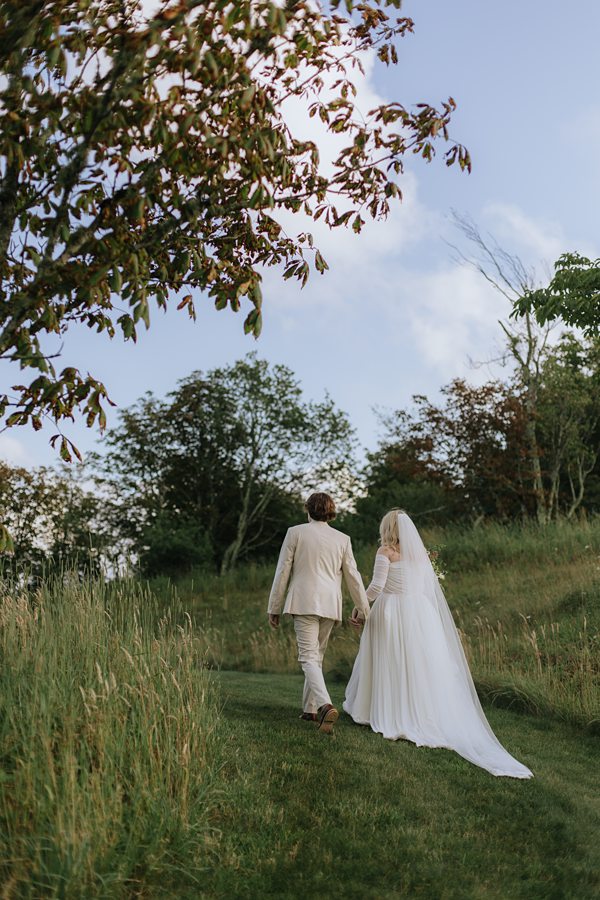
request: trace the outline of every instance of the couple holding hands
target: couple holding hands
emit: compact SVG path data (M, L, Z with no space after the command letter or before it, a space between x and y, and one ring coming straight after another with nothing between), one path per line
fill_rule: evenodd
M478 698L456 627L425 547L410 517L401 509L391 509L380 523L380 544L371 581L366 590L356 566L349 537L328 525L336 516L335 504L327 493L313 493L305 503L309 522L289 528L282 546L267 609L271 626L279 628L281 612L293 616L299 660L305 677L302 718L316 722L319 732L331 733L339 716L327 690L321 667L333 625L342 619L342 576L354 603L351 624L362 632L358 651L342 708L355 721L392 740L404 739L421 746L448 748L495 775L529 779L533 773L505 750L490 728Z

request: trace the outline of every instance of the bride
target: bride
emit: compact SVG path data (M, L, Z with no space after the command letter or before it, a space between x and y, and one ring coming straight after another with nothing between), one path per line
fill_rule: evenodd
M508 753L493 734L479 701L455 624L424 545L413 522L404 511L392 510L385 515L380 526L381 546L376 556L373 577L366 594L374 604L365 625L343 707L355 722L368 725L387 739L407 739L419 746L448 748L495 775L529 779L533 773ZM352 615L353 622L359 624L359 613L355 610Z

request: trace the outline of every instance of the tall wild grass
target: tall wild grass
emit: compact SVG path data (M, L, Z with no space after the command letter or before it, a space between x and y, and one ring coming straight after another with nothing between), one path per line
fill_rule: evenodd
M5 585L0 600L0 877L3 898L53 896L71 898L134 896L154 885L196 883L209 858L214 840L210 824L211 813L218 801L216 781L221 755L216 699L201 661L190 618L173 604L165 610L148 590L132 583L111 588L98 583L79 583L66 576L48 583L31 597Z

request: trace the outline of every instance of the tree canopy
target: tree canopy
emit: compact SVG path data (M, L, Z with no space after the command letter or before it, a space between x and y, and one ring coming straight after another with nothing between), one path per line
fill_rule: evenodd
M202 564L230 570L239 558L258 557L274 550L292 519L303 516L302 497L321 486L342 487L352 463L354 437L348 418L328 397L319 402L306 402L296 378L286 366L268 364L252 354L230 366L190 374L163 402L149 395L121 414L121 425L107 434L107 453L99 460L120 534L129 539L144 572L183 571Z
M556 345L545 348L538 361L533 407L528 374L517 368L508 381L494 380L475 387L458 378L441 390L441 401L433 402L424 396L414 396L412 408L392 411L382 416L384 431L378 448L369 454L364 476L364 492L356 501L356 516L345 517L344 524L356 538L373 541L382 512L393 506L405 507L421 524L440 523L455 519L466 520L534 518L542 525L557 517L571 518L580 511L597 512L600 508L600 350L596 341L581 341L567 332ZM532 466L532 427L536 465Z
M62 466L63 471L41 467L32 470L0 462L0 516L10 530L12 543L0 547L0 574L14 573L30 582L52 572L77 571L96 575L103 571L112 563L111 552L115 544L106 507L101 497L85 488L82 483L83 473L76 468Z
M534 314L539 323L543 324L560 319L569 326L580 328L588 338L600 332L600 259L592 260L578 253L565 253L555 262L555 273L547 286L526 292L515 304L515 316Z
M80 571L121 571L131 559L142 574L179 576L195 569L228 571L242 560L273 560L288 525L304 518L303 501L313 489L331 490L342 513L335 524L362 542L373 544L382 514L391 506L403 506L422 525L461 521L535 519L542 525L553 519L600 512L600 345L566 333L558 343L545 347L536 364L533 406L529 372L516 367L510 378L473 386L458 378L441 390L438 401L416 395L411 407L382 414L383 434L378 447L367 454L367 465L358 469L355 439L349 418L326 397L318 402L305 400L296 376L285 366L267 364L252 354L229 366L190 374L163 400L148 394L120 413L120 425L105 436L102 454L85 466L63 467L63 472L0 465L0 509L14 537L13 555L0 545L2 569L34 576L43 570L77 566ZM532 466L532 426L536 466Z
M194 318L193 290L207 294L219 309L245 310L244 329L258 337L262 321L261 274L265 267L280 266L284 278L308 279L311 262L320 273L328 266L306 230L290 236L277 219L282 210L324 220L331 228L350 227L359 233L367 216L385 217L391 201L402 196L398 181L407 152L432 160L438 140L449 141L448 124L455 104L451 97L437 109L428 104L385 103L370 111L357 110L352 72L360 68L364 53L373 52L385 65L397 62L396 40L414 28L411 19L393 16L401 0L333 1L324 7L309 0L239 0L172 0L151 13L141 0L8 0L0 6L0 357L36 371L36 377L0 399L0 409L10 425L30 424L39 430L44 414L57 422L80 411L90 425L106 423L107 388L95 375L59 365L61 336L76 322L109 336L135 341L139 322L149 326L152 302L160 309L174 303ZM344 140L333 166L322 162L317 144L293 132L285 112L292 98ZM469 152L450 140L445 153L446 163L470 169ZM62 457L69 461L73 449L66 437L56 434Z

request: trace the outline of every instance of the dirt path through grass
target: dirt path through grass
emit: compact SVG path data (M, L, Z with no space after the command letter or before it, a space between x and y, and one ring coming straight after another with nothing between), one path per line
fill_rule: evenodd
M215 825L221 832L218 866L203 885L203 896L235 898L383 898L402 897L447 898L548 898L581 900L600 896L600 741L561 724L498 709L488 709L490 723L506 747L534 770L537 778L528 782L493 777L448 751L419 749L406 742L389 742L342 716L332 739L297 718L302 681L299 676L223 672L216 676L221 684L228 739L234 762L224 774L227 784L221 813ZM333 684L332 700L341 705L344 686Z

